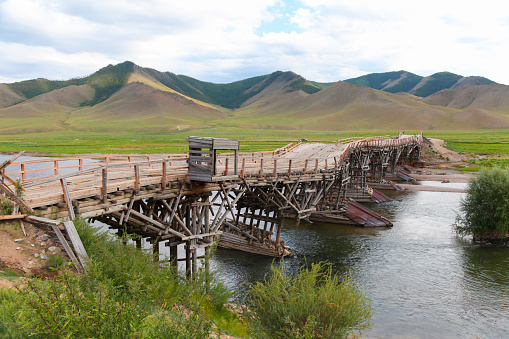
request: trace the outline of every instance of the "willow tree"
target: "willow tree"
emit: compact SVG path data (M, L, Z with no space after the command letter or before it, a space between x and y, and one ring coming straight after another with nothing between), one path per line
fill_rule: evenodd
M455 230L460 235L473 235L474 240L500 239L509 237L509 167L494 167L492 168L483 168L469 183L466 190L466 195L461 202L460 213L456 216Z

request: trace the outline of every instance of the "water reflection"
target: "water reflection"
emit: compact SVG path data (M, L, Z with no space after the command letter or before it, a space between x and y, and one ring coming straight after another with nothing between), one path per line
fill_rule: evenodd
M282 238L295 252L297 256L286 259L287 265L294 271L306 262L329 261L340 275L352 271L355 280L367 294L375 310L373 328L364 332L364 338L509 338L509 245L482 246L473 243L470 239L458 238L453 234L451 226L459 209L460 193L418 192L408 192L389 192L393 202L368 206L393 221L395 227L383 229L370 229L322 223L302 223L297 227L293 221L286 221L282 233ZM231 289L238 289L241 293L246 290L247 284L262 280L273 262L272 258L230 250L220 250L214 255L212 267L221 270L220 277ZM425 185L447 185L460 188L466 184L446 184L426 182ZM6 161L11 156L3 156Z
M394 227L385 229L368 229L322 223L302 223L298 227L291 221L285 222L281 238L296 252L296 257L285 259L290 269L298 269L302 264L324 260L331 262L339 274L352 272L356 281L368 295L375 310L373 328L363 333L365 338L440 338L509 337L509 292L509 247L505 245L494 247L482 247L472 243L469 239L458 238L451 230L459 205L461 193L420 192L392 192L393 201L385 204L368 206L394 221ZM221 276L228 285L238 287L241 282L253 283L262 279L272 263L272 259L254 255L220 250L214 257L215 266L223 269ZM239 290L245 291L245 284Z

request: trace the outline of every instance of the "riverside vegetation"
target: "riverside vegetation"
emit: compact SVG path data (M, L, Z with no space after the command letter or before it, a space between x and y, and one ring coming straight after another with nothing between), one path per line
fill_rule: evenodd
M460 214L456 218L455 230L460 235L473 235L475 240L485 240L509 238L509 167L503 167L495 166L492 168L483 168L469 183L466 190L466 196L461 202Z
M372 313L369 302L349 278L341 282L332 272L330 265L323 263L313 265L310 269L304 268L295 276L285 271L284 265L274 264L270 278L251 287L245 303L250 307L241 313L242 307L225 306L232 294L213 275L208 278L202 270L194 281L184 279L175 268L155 260L153 253L136 248L127 238L113 237L77 218L76 227L91 259L87 262L87 274L78 275L59 260L53 260L52 269L61 268L61 274L55 279L26 279L15 289L0 289L0 337L7 338L208 338L227 334L240 338L343 338L369 326Z

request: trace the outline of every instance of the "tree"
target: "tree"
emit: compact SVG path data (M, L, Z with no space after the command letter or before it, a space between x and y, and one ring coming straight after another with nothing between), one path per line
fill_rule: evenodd
M460 235L473 235L474 240L499 239L507 238L509 234L509 167L502 168L497 166L492 168L484 168L469 183L466 190L466 197L462 199L461 203L460 212L457 216L454 226L456 233Z

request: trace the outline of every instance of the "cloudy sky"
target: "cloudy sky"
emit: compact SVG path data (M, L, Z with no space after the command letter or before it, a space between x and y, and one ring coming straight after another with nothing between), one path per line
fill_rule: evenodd
M464 76L479 75L509 85L509 12L504 1L496 0L471 1L453 0L435 0L419 1L395 0L137 0L0 0L0 82L10 82L35 78L62 79L88 75L105 66L129 60L141 66L190 76L206 81L226 83L279 70L295 72L310 80L329 82L360 76L368 73L405 70L424 76L441 71L450 71Z

